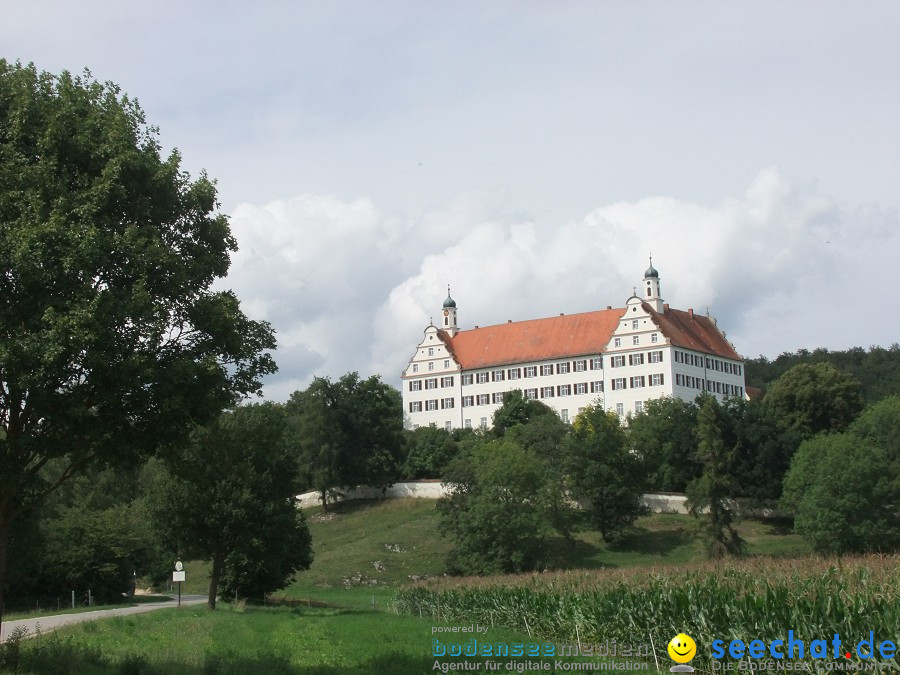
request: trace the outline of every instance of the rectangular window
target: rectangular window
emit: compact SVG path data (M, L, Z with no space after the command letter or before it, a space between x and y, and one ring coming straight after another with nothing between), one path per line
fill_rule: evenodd
M429 347L428 350L428 356L433 356L434 354L434 349L433 347Z
M658 335L657 333L653 333L652 335L651 333L651 342L653 343L657 343L658 341Z
M427 400L425 407L427 411L432 411L437 410L438 402L437 398L432 400Z
M708 357L706 357L706 368L708 369L712 369L712 360Z
M614 340L614 346L617 347L621 347L621 339L620 337L616 337Z
M664 383L664 374L654 374L650 376L650 382L651 386L662 386Z
M584 394L588 393L588 383L577 383L575 386L575 391L576 395L579 394Z
M562 421L567 423L569 422L569 418L568 411L567 409L561 409L560 414Z
M741 368L742 370L742 366L738 364L737 367L737 372L736 374L740 376L741 374L742 376Z
M492 381L496 382L505 380L505 371L501 369L502 370L496 370L491 372Z
M675 378L676 387L677 386L683 386L684 382L684 376L680 374L676 373Z
M413 373L417 373L418 371L418 364L416 363L412 365L412 371Z
M640 336L636 335L634 336L633 337L633 345L639 345L640 343Z
M530 388L525 390L525 394L526 398L532 400L537 399L538 395L538 390L535 388Z
M535 366L525 367L524 374L525 378L532 378L537 376L537 367Z
M651 351L649 354L649 363L661 363L663 360L663 352L658 350L656 351Z
M543 387L541 390L541 398L552 398L554 395L554 388L551 386L547 387Z
M422 388L422 380L414 380L409 382L409 391L420 391Z
M409 408L410 412L422 412L422 401L414 401L409 403Z
M644 353L640 353L636 354L629 354L629 365L643 365L644 361Z
M684 362L684 356L682 352L676 350L675 353L675 361L679 363Z
M444 360L444 367L445 369L450 368L450 361L448 360Z
M516 380L520 379L521 375L521 368L512 368L508 370L508 380Z
M551 365L545 365L541 366L541 374L542 376L546 376L553 375L553 366Z
M447 377L441 377L441 388L452 387L454 384L454 376L449 376Z
M571 385L559 385L557 388L557 395L561 397L563 396L567 396L571 395Z
M477 382L480 384L489 382L490 373L486 372L481 372L477 374Z
M624 415L624 404L622 403L617 403L616 406L616 412L619 417L623 417Z
M630 384L631 388L643 388L645 385L645 376L635 376L630 378Z
M625 366L625 355L619 355L617 356L613 356L611 360L611 367L615 368L617 367L621 367Z
M472 396L463 396L462 399L462 407L470 407L474 405L474 397Z
M557 374L565 374L569 373L570 364L567 362L556 364Z
M471 419L465 419L464 422L464 427L468 429L470 429L472 428Z
M452 431L452 422L450 421L446 421L445 424L445 431L449 432Z
M437 378L430 378L425 380L425 388L426 390L435 389L437 388Z
M491 402L494 404L502 404L503 400L503 392L495 392L491 394Z
M587 369L587 360L578 360L574 362L574 368L575 372L585 372Z
M634 405L634 410L636 414L641 414L643 411L643 401L636 401Z
M594 357L591 361L591 370L598 370L602 369L602 357Z
M487 417L484 417L480 418L480 428L485 429L487 428Z
M461 379L462 385L469 385L473 384L473 374L463 374Z
M617 378L612 380L612 390L622 390L626 389L626 378Z
M590 385L590 389L591 393L602 393L604 389L603 388L603 381L593 381Z
M632 328L633 330L637 330L639 327L639 320L636 320L636 319L632 321Z
M481 394L477 396L477 401L478 405L488 405L490 401L490 397L489 394Z
M454 398L445 398L441 400L441 409L452 409L455 407L455 403Z
M434 369L434 362L428 362L428 369L429 371L433 371Z

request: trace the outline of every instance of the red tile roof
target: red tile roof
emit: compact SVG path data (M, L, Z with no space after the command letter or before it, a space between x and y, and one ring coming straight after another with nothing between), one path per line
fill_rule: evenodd
M668 309L663 313L658 313L644 302L643 308L650 312L652 318L659 327L664 336L668 338L673 345L729 359L742 360L742 358L719 330L710 317L698 315L690 311Z
M461 367L465 370L603 353L625 311L624 307L591 312L515 322L460 331L453 339L442 329L437 333ZM661 315L645 304L643 308L647 309L663 334L676 346L736 360L742 359L709 318L678 310L668 309Z
M605 348L625 309L614 309L502 324L461 331L452 339L443 330L438 333L463 369L470 369L583 355L600 354Z

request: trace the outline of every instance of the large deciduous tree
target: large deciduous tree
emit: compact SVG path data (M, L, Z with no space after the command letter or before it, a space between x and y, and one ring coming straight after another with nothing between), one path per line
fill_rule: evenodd
M628 449L624 430L617 415L594 406L587 406L575 419L568 441L565 455L573 498L588 501L586 517L607 542L618 540L633 524L636 518L647 511L641 502L646 480L642 460Z
M829 363L821 362L813 364L798 364L786 372L774 383L765 396L765 404L771 408L783 427L808 438L818 433L829 431L845 431L863 408L860 383L853 375L839 370Z
M891 462L887 452L867 439L851 433L838 434L822 434L804 442L797 451L785 479L781 507L794 515L795 530L811 541L815 551L836 554L852 552L891 551L900 548L900 478L897 474L897 464Z
M550 486L545 466L535 453L505 438L484 443L452 464L446 479L451 486L450 494L438 500L438 509L441 514L442 531L456 543L448 559L448 568L452 573L485 574L520 572L539 568L546 563L547 539L552 533L552 506L548 501Z
M298 490L296 457L284 440L285 422L283 409L276 404L267 403L238 407L223 414L213 423L195 430L189 443L167 461L168 471L158 476L150 496L151 512L164 540L175 545L178 554L212 561L207 604L214 610L221 581L224 593L258 598L287 584L296 572L308 568L312 561L311 539L302 511L298 508L295 496Z
M323 506L327 506L328 491L337 488L351 488L363 485L386 488L399 474L404 444L401 395L395 388L385 384L376 375L363 380L355 372L346 374L334 383L328 378L316 378L306 390L294 392L286 406L289 427L288 436L298 455L304 486L321 492Z
M656 398L646 402L642 413L631 418L627 431L628 439L633 449L643 461L648 475L648 487L653 490L683 492L689 482L700 475L702 468L695 458L696 444L695 431L698 407L695 403L672 397Z
M92 462L125 462L180 441L192 424L209 419L246 394L259 390L259 376L275 370L267 350L275 347L272 330L264 323L247 320L232 292L211 290L214 281L227 273L230 253L237 249L225 216L216 213L216 187L204 174L194 181L180 169L177 151L163 158L155 129L146 125L141 108L112 84L95 82L91 76L52 75L0 59L0 608L10 524L43 496Z

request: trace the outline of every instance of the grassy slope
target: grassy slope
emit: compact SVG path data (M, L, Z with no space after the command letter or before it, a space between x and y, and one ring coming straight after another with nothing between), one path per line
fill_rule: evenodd
M296 597L335 597L335 590L349 588L358 589L357 598L373 590L378 598L380 589L392 589L410 581L410 576L439 576L444 570L443 560L453 544L440 536L439 518L433 501L412 499L380 502L349 502L324 513L318 508L307 511L315 552L315 560L310 570L299 575L295 584L275 596ZM597 533L583 532L576 535L574 545L559 539L553 542L553 566L557 568L589 568L622 567L699 562L706 558L696 534L696 520L688 516L666 514L644 517L637 521L634 534L617 547L611 547L601 541ZM797 555L809 552L809 548L802 539L777 523L747 520L739 523L738 528L748 542L748 554ZM400 547L400 552L388 549L387 545Z
M274 598L311 598L344 606L370 607L373 595L378 606L389 601L395 589L417 577L442 575L446 556L453 543L440 536L440 523L434 500L355 501L333 506L325 513L320 507L305 510L313 540L315 559L310 570L298 574L295 584L274 594ZM703 548L696 535L697 521L689 516L657 514L638 519L633 535L614 548L606 544L593 532L578 532L572 544L560 538L553 542L552 567L559 569L587 568L593 569L693 563L705 560ZM811 552L808 545L781 523L747 520L739 523L738 528L747 542L750 555L800 555ZM208 579L208 564L196 561L187 564L187 581L182 588L183 593L205 593Z
M243 613L224 608L212 614L199 606L84 624L23 645L23 672L140 673L405 673L431 672L434 661L429 655L434 621L396 614L390 611L393 591L409 581L411 575L440 576L450 543L439 536L439 520L432 500L394 500L383 502L352 502L323 512L319 508L307 510L316 556L312 569L299 575L295 584L275 595L289 600L308 599L297 607L249 608ZM555 542L557 566L600 568L683 563L703 560L702 548L694 537L695 521L686 516L662 515L640 519L634 535L613 550L591 533L579 534L573 547L562 540ZM800 539L770 524L747 521L740 526L753 554L793 554L807 551ZM188 564L188 581L182 592L204 592L207 566L196 562ZM528 641L523 635L491 627L490 640ZM316 606L324 600L333 606Z

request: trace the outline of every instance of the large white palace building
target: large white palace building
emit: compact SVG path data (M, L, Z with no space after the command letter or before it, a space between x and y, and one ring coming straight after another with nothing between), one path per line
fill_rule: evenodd
M542 400L567 422L588 404L598 405L623 417L641 413L646 400L666 396L692 400L704 390L720 398L745 396L743 360L711 317L671 308L661 299L659 277L651 262L642 282L642 297L635 291L623 307L459 330L456 303L448 294L441 311L441 327L430 324L403 374L404 419L407 428L429 425L447 428L488 426L506 391L521 389L528 398Z

